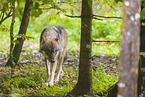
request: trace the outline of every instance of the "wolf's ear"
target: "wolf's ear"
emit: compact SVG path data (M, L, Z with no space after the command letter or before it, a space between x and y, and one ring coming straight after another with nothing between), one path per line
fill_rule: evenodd
M54 39L57 43L59 39L57 38Z
M40 41L42 44L46 42L46 38L44 36L43 39Z
M44 43L46 40L46 38L44 36L43 39Z

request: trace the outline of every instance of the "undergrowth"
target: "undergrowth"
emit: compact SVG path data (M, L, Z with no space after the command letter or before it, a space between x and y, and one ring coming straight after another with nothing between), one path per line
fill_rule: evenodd
M79 61L78 56L79 53L76 53L68 52L68 59L63 66L63 73L61 76L60 80L53 86L46 86L45 82L46 74L46 68L45 68L43 56L38 54L39 53L34 52L31 54L25 54L24 52L22 53L23 57L19 62L19 66L15 67L13 76L11 79L11 68L2 66L0 66L0 74L1 78L0 85L1 83L0 90L0 96L9 96L13 94L13 95L26 96L61 96L72 90L76 83L77 83L78 73L78 65ZM118 71L116 71L116 68L113 69L114 66L117 66L117 59L116 57L114 62L110 61L114 58L111 57L107 59L109 60L107 62L105 58L103 61L101 56L101 58L96 57L92 57L94 58L94 61L92 61L93 67L93 91L96 96L97 96L98 93L102 92L102 93L107 91L108 88L116 82L117 82L118 76ZM31 61L30 59L29 62L27 58L29 58L31 58Z

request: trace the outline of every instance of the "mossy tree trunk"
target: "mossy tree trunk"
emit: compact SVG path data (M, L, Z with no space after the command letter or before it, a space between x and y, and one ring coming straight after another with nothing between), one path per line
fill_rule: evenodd
M141 1L139 0L124 0L123 3L123 16L122 33L121 40L120 57L120 61L119 59L120 66L119 71L120 69L120 73L118 87L118 97L137 97L137 88L138 70L139 55L140 39L140 7Z

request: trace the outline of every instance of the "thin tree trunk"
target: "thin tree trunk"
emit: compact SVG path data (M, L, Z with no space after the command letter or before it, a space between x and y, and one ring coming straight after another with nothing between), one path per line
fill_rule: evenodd
M15 2L12 3L13 11L12 20L10 28L10 59L12 60L12 64L13 64L11 68L12 69L11 72L11 93L14 93L14 85L13 84L14 80L13 76L14 78L14 70L15 66L14 65L12 53L14 43L13 45L13 38L14 40L13 34L13 30L15 19Z
M141 95L144 97L145 95L145 29L144 22L145 24L145 19L141 20L141 26L140 41L140 62L139 67L138 82L138 97L141 97Z
M140 0L124 0L123 5L123 16L122 33L121 41L120 56L120 61L119 59L120 67L120 73L118 87L118 97L137 97L137 87L138 69L139 54L140 40L140 4L141 4Z
M13 11L12 20L10 28L10 58L12 61L13 66L14 65L12 53L13 48L14 44L13 42L14 38L13 33L13 29L15 21L15 2L12 3Z
M33 2L33 0L26 0L25 8L24 11L21 24L20 26L19 33L17 33L25 36L26 35L26 31L28 26L30 14L32 8ZM17 63L19 59L19 58L22 48L24 41L24 37L23 37L16 39L20 42L19 43L15 45L13 52L13 56L14 62L16 65ZM6 66L12 66L12 60L9 58L6 64Z
M72 91L67 94L67 96L70 95L77 96L81 95L81 96L85 95L94 96L92 92L92 68L91 63L92 43L92 0L83 0L82 2L82 6L81 23L81 40L80 53L79 70L79 74L78 81L76 85Z

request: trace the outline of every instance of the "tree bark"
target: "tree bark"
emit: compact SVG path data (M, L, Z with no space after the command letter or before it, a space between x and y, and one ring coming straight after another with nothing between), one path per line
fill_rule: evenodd
M138 69L139 52L140 42L140 4L141 4L140 0L124 0L123 3L123 16L122 33L121 40L120 57L120 61L119 59L120 67L120 73L118 87L118 97L137 97L137 87Z
M19 31L18 35L20 35L20 34L25 36L26 35L26 31L28 26L30 14L32 8L33 2L33 0L26 0L26 2L23 15L22 20ZM21 38L17 38L17 39L19 43L15 45L14 49L12 54L13 54L14 63L17 64L17 63L19 59L19 58L22 48L24 41L24 37L19 37ZM6 64L6 66L12 66L13 64L11 58L9 58Z
M80 53L79 70L79 74L78 81L76 85L72 91L67 94L67 96L73 95L74 96L81 96L85 95L94 96L92 92L92 68L91 63L92 43L92 0L82 0L82 5L81 22L81 40Z
M14 37L13 34L13 30L15 19L15 0L12 4L13 10L12 20L10 28L10 59L11 59L13 64L14 64L13 62L13 58L12 60L13 56L12 57L13 44ZM13 81L14 75L13 77L14 73L14 68L16 67L12 66L11 69L11 93L14 93L14 84L13 86L14 79Z
M145 24L144 26L145 22L145 19L142 19L141 21L141 25L140 40L140 58L139 67L138 71L139 69L138 80L138 97L142 97L143 96L144 97L145 95L145 78L144 80L145 76ZM144 6L142 5L141 8L142 11L144 7ZM143 0L142 4L145 3L144 2Z
M14 64L13 62L13 58L12 60L13 57L12 54L13 46L14 46L13 42L14 38L13 33L13 29L15 21L15 2L12 3L13 11L12 20L10 28L10 59L11 59L13 64Z
M116 83L110 87L107 91L108 94L107 97L117 97L118 89L118 82Z

